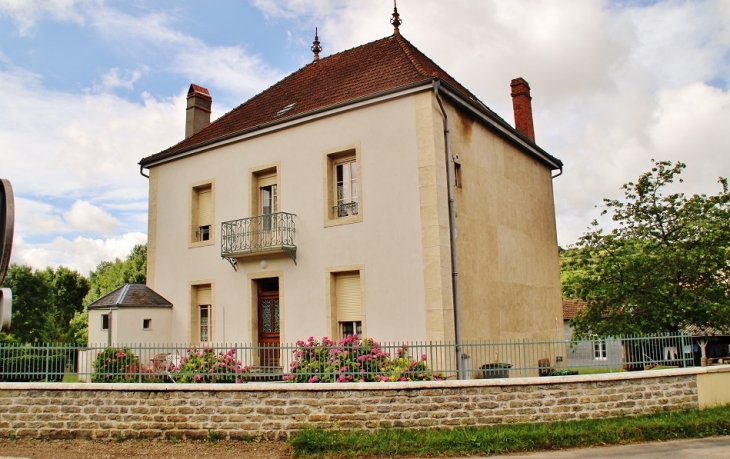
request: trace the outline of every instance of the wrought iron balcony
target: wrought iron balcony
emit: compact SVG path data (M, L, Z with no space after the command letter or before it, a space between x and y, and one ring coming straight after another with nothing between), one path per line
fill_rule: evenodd
M337 218L358 215L358 201L352 201L354 202L343 203L333 206L333 213Z
M268 252L283 252L289 254L296 264L296 255L294 214L280 212L270 214L230 221L221 223L221 257L229 260L235 268L235 258L250 256Z

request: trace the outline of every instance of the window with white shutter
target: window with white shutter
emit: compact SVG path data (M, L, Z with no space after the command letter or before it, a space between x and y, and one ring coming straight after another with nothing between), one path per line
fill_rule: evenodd
M206 182L208 183L197 184L192 187L191 224L191 246L204 245L208 245L213 242L214 204L213 182Z
M340 337L343 338L353 334L362 335L362 322L364 317L362 305L362 292L359 272L350 272L348 273L340 273L335 275L335 297L336 313Z

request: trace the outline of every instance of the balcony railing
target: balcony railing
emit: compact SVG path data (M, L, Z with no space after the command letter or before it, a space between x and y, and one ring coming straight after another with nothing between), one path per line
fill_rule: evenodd
M283 212L270 214L230 221L221 223L221 257L229 259L267 252L284 252L289 254L296 263L296 254L294 214Z
M358 202L354 200L353 202L343 203L333 206L333 214L338 218L357 215L358 213Z

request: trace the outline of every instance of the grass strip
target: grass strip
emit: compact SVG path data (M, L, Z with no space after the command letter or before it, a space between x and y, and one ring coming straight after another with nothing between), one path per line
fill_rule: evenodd
M295 457L339 458L419 456L428 457L463 455L490 455L560 449L715 436L730 435L730 406L702 410L668 411L648 415L610 419L591 419L549 423L527 424L506 424L489 427L464 427L451 430L441 429L387 428L373 431L360 430L348 431L338 431L312 427L304 429L290 440Z

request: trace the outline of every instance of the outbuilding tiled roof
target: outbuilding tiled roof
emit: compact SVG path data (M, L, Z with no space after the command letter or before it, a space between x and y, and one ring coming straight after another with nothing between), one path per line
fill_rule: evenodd
M121 308L131 307L138 308L171 308L173 304L149 288L144 284L126 284L113 291L95 301L88 306L89 309L98 309Z
M470 99L488 110L476 97L407 40L398 33L379 40L313 61L224 115L190 137L164 151L142 159L139 164L144 166L157 160L173 156L177 153L259 126L281 121L327 107L437 78L443 80L457 91L466 99Z
M566 320L572 319L576 315L577 311L585 307L586 303L582 300L578 299L572 299L564 298L562 301L563 315L563 319Z

